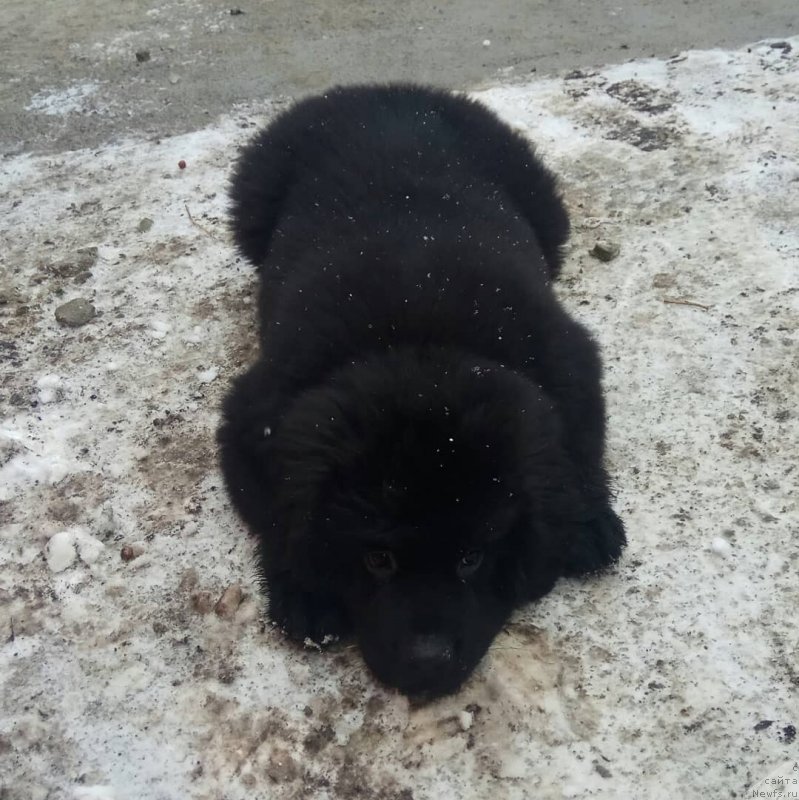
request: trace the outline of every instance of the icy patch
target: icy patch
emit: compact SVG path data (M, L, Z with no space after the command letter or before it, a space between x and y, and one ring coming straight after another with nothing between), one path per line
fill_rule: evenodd
M51 116L63 115L87 110L88 105L86 100L96 93L100 87L98 83L90 81L60 90L43 90L32 97L30 103L26 106L26 110Z
M73 790L73 796L74 800L117 800L117 795L112 786L104 785L91 786L77 787Z

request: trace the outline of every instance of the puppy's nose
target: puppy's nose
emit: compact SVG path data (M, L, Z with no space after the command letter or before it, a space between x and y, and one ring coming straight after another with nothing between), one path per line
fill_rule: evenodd
M428 667L444 666L453 660L454 654L454 644L448 637L438 634L427 634L425 635L417 635L412 641L409 654L411 662L420 667Z

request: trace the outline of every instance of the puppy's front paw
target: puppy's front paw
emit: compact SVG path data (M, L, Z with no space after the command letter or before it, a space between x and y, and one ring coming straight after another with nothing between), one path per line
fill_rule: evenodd
M623 522L610 507L606 507L601 513L579 525L564 557L564 574L568 576L583 575L598 571L614 563L618 560L627 541Z
M305 591L283 581L268 581L269 595L269 617L290 639L303 643L311 643L322 646L349 634L349 624L343 609L331 596Z

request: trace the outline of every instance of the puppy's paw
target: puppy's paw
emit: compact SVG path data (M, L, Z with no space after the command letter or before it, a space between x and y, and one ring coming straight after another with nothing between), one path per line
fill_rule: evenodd
M602 512L578 526L564 558L564 575L571 576L583 575L598 571L614 563L618 560L627 541L623 522L610 507L606 507Z
M280 581L269 582L269 617L289 638L298 642L318 646L323 646L348 635L350 628L346 615L338 603L331 596L308 592Z

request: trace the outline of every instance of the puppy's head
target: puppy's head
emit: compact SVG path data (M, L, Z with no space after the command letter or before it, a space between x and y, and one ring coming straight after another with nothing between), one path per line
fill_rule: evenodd
M540 511L569 483L564 474L557 419L546 396L526 379L495 364L479 364L471 360L397 356L348 367L326 386L307 393L290 409L275 437L274 462L283 475L280 503L286 526L290 527L288 554L311 584L339 599L349 612L365 659L380 680L407 693L443 694L456 689L479 661L516 604L548 590L558 575L556 552Z

